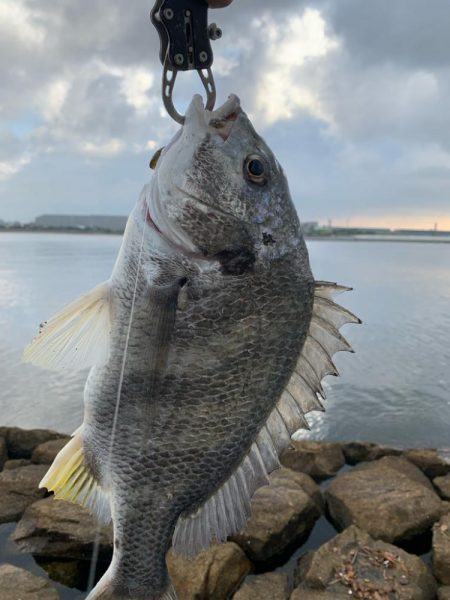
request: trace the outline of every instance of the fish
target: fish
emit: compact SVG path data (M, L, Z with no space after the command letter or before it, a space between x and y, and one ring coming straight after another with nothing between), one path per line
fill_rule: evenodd
M195 96L188 108L184 125L153 161L155 171L131 213L111 277L49 319L25 351L24 360L41 367L63 371L90 368L84 394L84 422L57 456L41 483L58 498L78 503L94 512L102 522L113 522L114 548L111 564L87 599L173 600L178 597L169 577L165 556L171 545L175 553L189 557L241 530L250 516L250 500L256 489L268 484L268 474L280 466L279 457L297 430L308 427L306 413L323 409L323 377L338 374L332 358L337 351L353 351L338 329L346 323L360 323L357 317L334 301L335 295L351 289L334 283L315 281L310 268L308 252L284 171L266 143L257 133L234 94L218 110L206 111L200 96Z

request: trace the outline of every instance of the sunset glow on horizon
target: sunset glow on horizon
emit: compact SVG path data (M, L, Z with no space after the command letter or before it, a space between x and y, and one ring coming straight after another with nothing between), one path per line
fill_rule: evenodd
M435 230L440 231L450 231L450 215L434 216L425 215L421 216L391 215L387 215L384 217L368 217L366 214L345 219L342 218L330 221L333 227L368 228L399 229L405 229L431 231ZM328 223L321 223L321 225L328 225Z

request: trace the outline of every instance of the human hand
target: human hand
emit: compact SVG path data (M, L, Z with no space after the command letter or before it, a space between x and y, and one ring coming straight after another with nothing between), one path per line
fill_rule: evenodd
M230 5L233 0L207 0L207 2L210 8L223 8L229 5Z

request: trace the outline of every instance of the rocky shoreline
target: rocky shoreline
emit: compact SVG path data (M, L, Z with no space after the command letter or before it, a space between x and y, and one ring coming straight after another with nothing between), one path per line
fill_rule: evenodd
M362 442L336 443L301 441L292 444L282 457L282 468L271 475L271 485L259 490L252 501L252 515L245 529L220 546L215 545L192 560L185 560L169 552L168 559L170 573L181 600L342 600L350 596L360 600L450 600L450 453L429 449L400 449ZM32 556L40 569L24 570L19 560L0 563L0 600L83 599L87 583L89 563L97 528L93 517L76 505L51 498L36 487L56 454L67 441L67 436L49 431L0 427L0 524L13 524L8 539L0 539L0 546L12 545L16 556ZM99 577L113 554L111 528L102 528L99 534Z

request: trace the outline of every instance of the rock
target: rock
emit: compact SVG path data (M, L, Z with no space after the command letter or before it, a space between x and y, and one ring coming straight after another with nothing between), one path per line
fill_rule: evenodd
M13 533L12 537L21 551L46 557L54 557L60 559L74 559L89 560L98 528L95 518L85 509L75 504L50 497L35 503L28 507ZM110 560L112 553L112 529L108 527L99 527L100 538L99 555L100 560Z
M231 539L240 545L250 559L259 563L266 563L283 557L298 544L308 536L316 521L321 515L321 511L317 503L308 492L308 488L316 498L315 490L312 490L309 483L304 487L304 477L298 478L297 474L287 469L280 469L270 476L271 485L259 489L253 497L251 504L251 515L244 530L235 535Z
M273 472L270 477L271 484L276 485L279 487L297 485L299 486L308 494L321 510L324 508L324 499L319 487L310 476L304 473L295 471L288 468L280 468Z
M298 471L303 472L318 480L322 480L334 476L345 463L345 458L340 444L336 443L331 443L311 441L292 441L293 448L285 450L281 457L281 463L286 467Z
M4 465L7 460L8 457L7 452L7 446L6 441L4 437L0 437L0 472L4 467Z
M31 465L31 461L27 459L10 459L5 462L4 466L4 470L10 470L26 466Z
M68 436L51 431L40 429L28 430L12 427L0 427L0 437L6 438L8 454L10 458L30 458L34 449L39 445L49 440L58 439Z
M37 576L25 570L9 564L4 564L0 566L0 600L59 600L59 595L55 588L51 585L50 581L42 577Z
M443 586L438 589L438 600L450 600L450 586Z
M31 459L33 463L51 465L59 452L67 443L70 439L70 437L63 437L63 438L52 440L50 440L39 445L34 449Z
M433 553L433 571L436 578L441 584L450 585L450 513L442 517L439 522L433 526L433 539L432 543Z
M247 578L233 597L233 600L287 600L289 597L289 583L287 573L279 572L272 572L256 576Z
M183 558L175 554L170 550L167 555L167 562L170 575L180 600L226 600L237 589L241 582L251 570L251 564L240 547L231 542L219 545L213 545L207 550L200 553L192 560Z
M4 523L16 521L20 518L27 507L34 502L42 498L46 495L46 491L38 487L40 482L47 470L45 466L37 465L31 465L11 470L9 469L0 472L0 523Z
M373 461L388 455L402 455L402 450L400 449L367 442L356 442L352 442L342 443L342 449L347 463L351 465L356 465L357 463L364 462Z
M434 478L433 483L438 491L440 496L445 500L450 500L450 474Z
M290 600L348 600L349 596L347 592L338 593L334 592L319 591L306 588L304 586L300 586L294 590L290 597Z
M392 545L377 541L355 526L352 526L313 552L300 558L297 578L302 584L290 598L296 600L328 600L352 597L369 600L386 600L391 597L400 600L434 600L436 592L436 583L428 568L419 557L410 554Z
M351 471L337 477L330 485L326 493L327 506L332 521L338 529L344 529L353 523L377 539L396 543L409 540L425 532L442 515L442 502L433 489L431 484L420 470L403 458L391 456L369 463L362 463Z
M421 449L412 449L405 451L404 456L422 470L429 478L433 479L439 476L443 476L450 473L450 450Z

